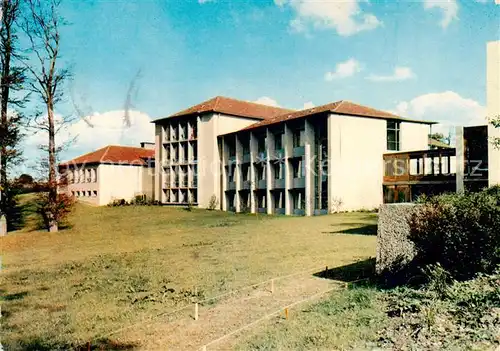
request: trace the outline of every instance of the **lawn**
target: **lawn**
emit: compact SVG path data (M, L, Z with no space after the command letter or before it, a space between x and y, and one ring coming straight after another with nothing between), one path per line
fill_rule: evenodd
M278 217L259 215L236 215L224 212L162 207L92 207L79 204L70 219L72 226L58 233L36 231L33 224L34 216L30 215L25 228L1 239L3 267L2 282L2 343L9 349L35 349L40 350L69 349L80 343L112 330L120 328L188 303L195 294L201 297L209 297L274 277L314 268L342 266L374 256L376 241L376 215L372 213L348 213L317 217Z

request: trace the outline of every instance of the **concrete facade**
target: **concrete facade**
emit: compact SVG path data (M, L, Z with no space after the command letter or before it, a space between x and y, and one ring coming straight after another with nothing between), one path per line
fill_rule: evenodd
M72 167L67 170L68 182L66 189L67 193L74 196L79 201L98 206L106 205L115 200L123 199L129 201L139 195L143 195L152 200L154 193L154 168L137 165L103 164L95 165L83 165Z
M487 66L486 77L487 99L487 113L488 119L500 119L500 41L496 41L487 43ZM500 149L495 148L490 142L488 152L489 186L500 184ZM500 128L496 128L490 124L488 126L488 138L500 138Z
M383 201L382 180L383 168L383 154L387 152L387 119L327 114L272 124L268 127L247 131L241 131L219 137L220 147L223 153L222 162L222 210L238 210L242 207L241 201L249 196L250 212L255 213L309 215L348 210L371 209L379 206ZM427 148L430 125L406 121L399 121L399 151L413 151ZM243 153L244 148L250 151L249 156ZM248 172L250 180L241 177ZM243 145L242 140L248 141L248 145ZM282 143L275 143L278 138ZM277 144L281 150L275 149Z
M227 115L220 113L205 113L197 115L178 118L169 118L155 122L156 158L158 160L155 172L157 181L155 185L155 199L165 204L186 204L190 202L204 208L208 207L211 198L215 196L219 205L221 204L220 194L221 190L221 177L220 162L222 154L216 139L220 135L242 129L258 121L257 119ZM179 134L182 129L188 130L185 137ZM187 149L187 158L182 154Z

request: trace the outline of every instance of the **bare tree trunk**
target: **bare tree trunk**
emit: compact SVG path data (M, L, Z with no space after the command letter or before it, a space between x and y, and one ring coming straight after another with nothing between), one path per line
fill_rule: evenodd
M6 138L8 125L7 112L9 97L10 58L11 60L10 25L4 25L3 20L2 22L3 29L6 30L4 44L2 61L1 84L1 105L0 136L2 139L0 150L0 188L3 192L7 187L7 147L4 142ZM2 0L2 18L7 22L7 14L9 7L9 0ZM5 215L6 205L6 199L5 192L0 199L0 213Z
M49 135L49 143L48 147L49 159L49 203L53 204L57 204L57 181L56 158L55 129L54 116L53 103L50 99L47 104ZM49 228L49 232L58 232L58 225L57 221L52 214L49 214L48 223Z

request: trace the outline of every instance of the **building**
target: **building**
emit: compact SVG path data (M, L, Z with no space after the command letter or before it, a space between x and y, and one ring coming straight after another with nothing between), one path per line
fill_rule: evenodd
M339 101L330 104L282 115L256 123L239 131L219 136L222 164L222 210L259 212L274 214L312 215L344 210L373 209L383 202L383 155L388 151L409 151L427 148L432 122L412 120L347 101Z
M218 96L170 116L155 120L156 161L155 182L155 199L164 204L184 204L191 203L204 207L208 206L212 198L220 199L221 188L220 161L221 154L217 140L218 136L248 127L258 121L269 119L291 111L291 110L242 101Z
M377 207L383 200L382 176L383 172L383 156L388 150L403 151L427 149L431 122L407 119L385 112L346 101L341 101L310 109L295 111L261 105L223 97L217 97L155 122L156 128L156 170L155 199L165 204L185 204L189 202L205 208L215 198L219 207L224 210L306 215L325 213L335 210L352 210Z
M68 185L66 191L81 201L96 205L106 205L114 200L123 199L129 201L139 195L152 199L154 195L154 150L149 143L142 143L142 148L110 145L63 163L59 164L59 172L66 177Z

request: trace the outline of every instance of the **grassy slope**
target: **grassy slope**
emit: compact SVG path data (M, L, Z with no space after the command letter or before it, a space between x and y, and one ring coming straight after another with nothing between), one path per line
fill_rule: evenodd
M375 252L375 235L351 235L357 233L372 233L376 218L373 214L359 213L307 218L273 217L232 214L199 210L189 212L182 209L155 207L97 208L80 205L72 217L73 228L54 234L33 231L32 218L27 223L27 229L1 239L4 272L2 278L3 312L6 317L3 324L3 342L18 345L31 343L40 348L52 349L88 339L95 335L133 323L153 314L171 309L189 301L196 286L200 295L209 296L264 280L271 277L323 266L335 267L373 256ZM339 234L340 230L350 234Z

